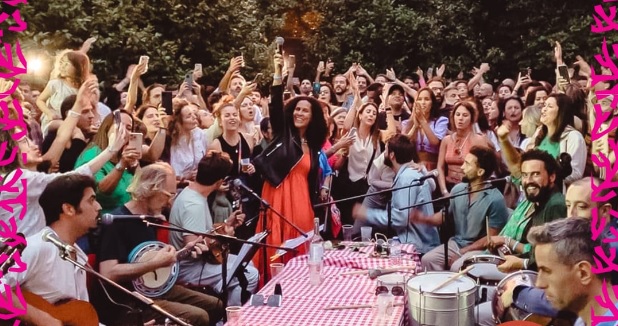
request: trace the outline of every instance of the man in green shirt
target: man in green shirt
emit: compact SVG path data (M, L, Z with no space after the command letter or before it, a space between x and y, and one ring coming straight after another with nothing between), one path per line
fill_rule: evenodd
M522 254L530 251L531 245L527 243L527 233L532 226L537 226L566 216L566 208L564 195L560 191L562 185L555 185L557 172L559 168L557 162L551 155L544 151L533 149L522 154L521 161L521 180L526 199L518 205L507 223L498 236L492 236L488 249L496 254L498 250L503 250L503 253ZM465 254L452 265L451 270L458 270L469 257L484 253L480 251L473 251Z

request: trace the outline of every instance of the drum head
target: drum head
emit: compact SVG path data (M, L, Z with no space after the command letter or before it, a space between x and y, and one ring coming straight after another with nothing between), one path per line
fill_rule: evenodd
M497 265L489 263L473 263L474 268L467 273L468 276L481 281L487 281L496 282L492 284L494 285L503 279L508 275L503 273L498 270Z
M408 290L419 292L424 292L433 291L438 286L457 273L447 272L427 272L411 278L407 283ZM461 276L431 294L437 295L442 294L448 294L461 293L475 290L475 282L470 278L466 276Z
M136 291L145 296L154 298L165 294L175 284L179 274L179 264L178 262L168 267L158 269L154 271L146 273L132 281L132 283ZM167 244L157 241L149 241L136 246L129 255L128 260L129 263L135 263L149 260L154 256L156 251L164 248Z

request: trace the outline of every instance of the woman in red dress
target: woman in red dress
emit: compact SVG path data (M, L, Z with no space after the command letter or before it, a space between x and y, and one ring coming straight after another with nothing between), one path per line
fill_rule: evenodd
M275 67L274 81L271 90L271 99L270 118L274 139L271 143L254 161L255 166L265 179L262 196L272 207L260 219L257 226L257 233L267 229L272 231L266 240L267 244L279 246L286 240L298 237L300 233L274 213L272 209L276 210L305 232L312 231L314 218L313 205L318 203L319 185L319 153L327 137L327 127L320 103L314 98L306 96L298 96L288 101L284 108L281 72L283 61L281 55L276 54L274 59ZM263 250L259 250L253 260L259 271L263 271ZM275 254L275 250L269 249L267 253L268 258Z

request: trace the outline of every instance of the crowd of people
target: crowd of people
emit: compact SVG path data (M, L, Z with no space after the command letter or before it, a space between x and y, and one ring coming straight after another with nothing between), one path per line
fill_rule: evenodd
M595 104L612 113L612 97L596 98L596 92L614 87L601 81L591 88L591 67L581 58L571 65L568 77L557 70L563 63L560 43L553 50L557 65L555 82L534 80L529 71L495 85L483 79L491 66L483 62L470 78L446 78L444 64L433 73L420 70L412 76L399 76L391 69L372 77L359 63L339 72L331 61L317 64L315 78L294 78L295 64L277 53L273 58L274 68L269 95L242 75L243 57L234 57L217 87L200 84L201 64L177 88L160 84L144 85L140 78L148 69L148 58L128 68L127 77L102 94L86 51L60 51L46 87L39 91L22 82L8 103L12 117L23 113L24 126L0 130L0 139L8 143L3 160L18 152L15 163L0 167L5 181L17 177L27 179L27 210L0 210L0 221L19 215L16 227L30 240L22 258L28 265L27 272L6 274L5 281L12 286L17 284L53 303L69 298L92 301L102 323L124 325L138 303L121 292L90 282L57 254L58 248L39 239L47 231L76 248L75 258L84 263L88 254L96 256L96 267L103 275L133 291L136 277L180 264L177 282L154 300L159 306L194 325L214 325L222 318L224 305L241 305L268 277L263 255L272 256L275 250L258 251L251 263L223 288L219 244L193 233L217 232L246 239L260 231L270 230L266 243L276 246L301 234L277 215L281 214L303 231L312 231L315 216L325 224L324 238L341 238L336 225L371 226L374 232L398 237L402 243L415 244L425 271L460 270L468 258L484 253L504 257L500 271L538 270L537 288L511 288L502 296L505 304L591 326L591 310L597 315L611 314L613 307L599 305L595 299L615 275L592 274L595 265L594 250L611 231L592 239L591 223L607 228L616 226L610 212L617 204L591 201L592 185L614 177L592 165L589 154L604 154L614 163L615 155L606 143L616 137L613 130L592 142L589 132L595 124ZM133 218L97 227L97 217L102 214L159 216L187 232L170 231L167 241L148 262L129 259L135 248L158 237L155 229ZM30 305L23 320L35 325L61 325L57 319ZM489 303L480 303L477 324L493 324ZM235 186L239 180L271 205L263 211L260 201ZM0 89L4 92L12 88L13 81L1 80ZM0 192L0 200L14 200L16 193ZM162 317L147 309L143 321ZM333 214L333 204L314 206L335 200L340 215ZM231 253L227 266L232 266L238 257ZM178 257L183 250L191 253L187 258Z

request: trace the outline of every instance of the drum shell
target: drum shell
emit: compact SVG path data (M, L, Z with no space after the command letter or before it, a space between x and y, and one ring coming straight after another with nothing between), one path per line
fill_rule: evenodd
M408 281L406 286L407 290L408 306L412 325L433 325L474 326L474 310L477 292L477 289L473 280L466 276L462 276L452 282L448 285L434 293L429 292L436 288L440 284L456 273L448 272L427 272L418 275L412 278Z
M538 274L534 271L522 270L507 275L498 285L496 289L497 292L493 298L492 303L492 313L494 320L498 323L509 321L518 321L525 320L531 316L532 314L514 307L504 307L499 295L497 293L502 293L506 290L507 283L512 282L518 285L524 285L534 287L536 280Z

